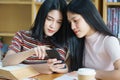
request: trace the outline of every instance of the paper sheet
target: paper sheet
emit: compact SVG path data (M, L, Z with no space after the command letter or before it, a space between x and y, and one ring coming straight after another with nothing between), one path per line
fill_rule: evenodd
M78 78L76 77L70 76L65 74L65 75L55 78L54 80L78 80Z

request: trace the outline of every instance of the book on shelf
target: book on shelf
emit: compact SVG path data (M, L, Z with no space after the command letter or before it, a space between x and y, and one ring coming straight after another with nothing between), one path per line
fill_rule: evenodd
M119 38L120 36L120 27L119 24L120 26L119 19L120 13L119 15L120 8L118 7L111 7L113 8L109 7L108 6L107 13L107 25L108 27L113 33L114 34Z
M38 72L30 66L28 65L23 64L19 64L14 66L10 66L2 67L2 62L0 62L0 78L8 79L13 80L23 80L23 79L35 76L39 74L39 72Z
M118 8L118 25L119 29L118 34L118 38L120 38L120 8Z

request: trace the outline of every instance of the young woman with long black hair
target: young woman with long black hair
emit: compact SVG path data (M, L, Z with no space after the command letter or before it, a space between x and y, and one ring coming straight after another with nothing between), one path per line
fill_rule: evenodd
M65 62L64 64L53 65L57 67L58 65L58 69L53 71L52 67L49 66L52 64L52 61L48 63L41 64L44 60L44 62L47 60L46 55L46 50L53 49L57 50L57 51L60 55L63 60L65 60L66 52L67 52L66 47L66 31L67 25L66 7L67 5L65 0L45 0L45 1L41 6L39 10L32 28L28 31L23 30L16 33L16 34L13 39L8 51L5 57L2 62L3 62L3 66L7 66L14 65L21 63L25 63L30 65L34 67L35 69L41 73L44 73L49 74L53 72L63 73L67 72L67 66L66 68L62 68L65 66ZM59 63L62 61L54 60L53 61L53 62L58 63Z
M96 71L96 79L105 80L120 80L120 45L118 39L114 35L107 27L99 13L94 5L91 1L92 0L72 0L69 4L67 9L67 13L68 19L71 25L71 29L72 29L70 33L71 33L69 40L69 46L70 52L69 56L70 60L70 69L71 71L78 70L78 68L86 67L89 68L94 68Z

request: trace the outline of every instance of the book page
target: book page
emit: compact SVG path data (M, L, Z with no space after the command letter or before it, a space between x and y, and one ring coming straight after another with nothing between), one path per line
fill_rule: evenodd
M28 66L30 65L20 64L14 66L10 66L2 67L2 62L0 62L0 69L7 70L7 71L11 71L15 70L26 67L27 66Z

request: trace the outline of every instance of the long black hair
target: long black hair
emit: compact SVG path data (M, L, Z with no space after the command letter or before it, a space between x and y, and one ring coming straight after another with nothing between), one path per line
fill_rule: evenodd
M80 14L90 26L91 27L95 30L106 35L114 36L114 35L107 27L98 11L94 5L91 1L92 0L72 0L69 4L67 8L67 11L74 13ZM73 72L73 70L77 70L79 68L84 67L83 63L83 59L85 54L83 54L85 43L85 37L81 38L77 38L74 34L75 33L71 33L72 35L69 40L70 57L71 65L70 63L70 68Z
M65 36L66 32L66 27L67 25L66 20L67 22L66 9L67 5L65 0L45 0L44 2L40 7L37 14L33 27L31 30L32 32L32 37L40 41L41 42L45 41L44 40L45 35L44 31L44 27L46 16L47 18L48 12L50 12L52 10L58 10L62 13L63 19L61 27L59 31L55 33L52 37L49 37L49 40L50 38L53 44L59 46L57 45L61 46L65 45L66 41L65 43L66 39L66 34Z

